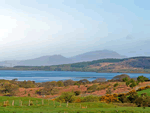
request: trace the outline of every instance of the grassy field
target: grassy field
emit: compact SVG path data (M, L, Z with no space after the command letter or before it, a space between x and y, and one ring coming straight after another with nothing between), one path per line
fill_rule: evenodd
M137 95L141 95L143 93L147 93L148 96L150 96L150 89L146 89L144 90L136 92L139 94Z
M69 103L67 108L66 105L67 105L66 103L62 103L60 107L60 103L52 101L50 99L49 103L48 100L43 100L43 106L42 103L42 99L33 98L29 97L0 97L0 113L149 113L150 109L150 108L145 108L145 109L141 107L142 108L134 107L119 107L115 105L111 104L108 104L99 102L95 102L77 103ZM9 102L9 106L5 107L3 107L3 102L8 100ZM29 99L32 103L33 101L33 105L32 106L28 106L29 102ZM14 106L11 105L11 104L14 99ZM20 104L20 99L22 102L22 107ZM87 105L87 109L86 107Z

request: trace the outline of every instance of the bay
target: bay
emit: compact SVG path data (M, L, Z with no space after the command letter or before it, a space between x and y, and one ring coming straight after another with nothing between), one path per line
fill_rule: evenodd
M55 81L63 80L67 80L70 79L75 80L88 79L90 81L95 80L97 78L106 78L107 80L112 79L114 76L119 75L124 73L104 73L88 72L79 72L63 71L24 71L8 70L0 70L0 79L12 80L12 79L16 78L20 81L29 80L37 82ZM142 75L147 77L150 78L150 74L140 73L125 73L127 74L132 78L134 78Z

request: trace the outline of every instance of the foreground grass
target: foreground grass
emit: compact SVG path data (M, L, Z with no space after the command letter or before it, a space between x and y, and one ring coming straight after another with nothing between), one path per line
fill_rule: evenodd
M150 108L144 108L146 109L135 107L119 107L112 104L108 104L99 102L94 102L76 103L69 103L68 107L66 107L66 103L62 103L60 107L60 103L51 101L45 100L43 102L43 106L42 103L42 99L33 98L29 97L0 97L0 113L149 113L150 109ZM10 104L10 106L4 107L2 106L4 101L5 101L8 100ZM33 104L32 106L28 106L29 100L33 102ZM11 103L14 99L15 103L14 106L11 106ZM21 99L22 103L23 102L21 107L19 102ZM87 105L87 109L86 107Z
M137 95L141 95L143 93L147 93L148 96L150 96L150 89L146 89L144 90L136 92L139 94Z

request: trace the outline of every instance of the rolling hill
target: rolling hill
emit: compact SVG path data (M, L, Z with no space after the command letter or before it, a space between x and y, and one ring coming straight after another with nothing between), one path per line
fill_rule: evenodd
M48 66L16 66L12 69L19 70L41 70L58 71L79 71L96 72L111 72L118 73L116 72L123 73L150 73L150 57L132 57L134 58L117 59L104 59L96 60L92 61L84 62L69 64L58 65Z

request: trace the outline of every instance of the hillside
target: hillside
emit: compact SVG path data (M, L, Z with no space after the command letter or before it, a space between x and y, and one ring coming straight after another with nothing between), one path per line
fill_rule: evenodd
M21 70L41 70L58 71L78 71L101 72L110 72L131 73L150 73L150 57L134 57L134 58L116 59L103 59L86 62L84 62L69 64L58 65L48 66L16 66L12 69Z

